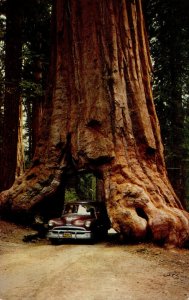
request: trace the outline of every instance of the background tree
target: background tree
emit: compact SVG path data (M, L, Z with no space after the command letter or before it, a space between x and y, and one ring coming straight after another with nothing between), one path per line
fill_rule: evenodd
M164 162L162 146L158 122L152 97L151 86L151 67L147 39L141 6L141 1L135 1L123 0L118 3L112 0L106 1L66 1L58 0L53 2L53 32L50 76L47 96L44 104L42 126L40 132L40 138L35 153L32 166L22 177L18 179L10 190L0 194L1 210L18 218L27 218L39 212L44 215L48 204L53 209L56 199L55 195L56 191L65 185L66 175L70 169L76 172L82 169L95 172L103 181L104 187L104 195L112 225L115 229L129 239L135 239L140 240L148 237L161 242L181 246L189 238L189 216L183 209L168 180Z
M24 104L26 115L25 129L28 146L26 152L27 164L30 162L34 154L41 116L43 109L43 102L47 79L49 61L50 49L50 23L51 1L45 1L33 0L25 3L25 14L23 32L24 45L23 52L24 57L23 66L23 71L22 92L24 100Z
M2 146L2 141L3 123L3 116L4 98L4 58L5 54L4 43L5 27L5 23L4 6L2 2L0 5L0 156L1 158Z
M11 183L16 176L20 175L23 169L24 165L28 166L34 152L39 124L39 119L42 109L42 105L47 72L49 60L50 3L47 1L32 0L28 2L24 1L2 1L0 6L1 16L0 22L1 34L1 42L0 46L1 54L1 107L0 147L1 177L1 190L10 187ZM12 146L11 138L7 134L10 130L10 124L9 120L10 115L12 119L12 105L7 96L12 97L9 92L5 94L5 85L8 86L13 81L16 89L19 90L19 115L14 111L15 118L19 120L18 129L11 130L12 134L15 133L15 145L17 139L17 148ZM12 36L12 40L7 42L11 45L9 50L6 54L5 47L5 35L6 21L11 24L7 26L7 31L6 35L10 37L9 30L13 31ZM17 14L20 24L19 28L20 39L18 40L14 29L15 23L14 14ZM8 160L11 166L5 165L5 156L8 155L6 150L7 148L11 151L10 155L16 164L16 173L12 161ZM20 53L14 51L14 56L8 57L10 51L16 47L20 42ZM5 54L7 58L6 61L11 67L5 78ZM16 69L20 76L15 76L13 65ZM24 111L24 125L21 118ZM8 186L7 178L12 179ZM19 64L19 70L16 64L16 59ZM12 24L9 14L14 20ZM6 138L7 142L3 142ZM6 13L6 6L8 11ZM8 147L9 142L11 146Z
M21 99L20 84L21 80L22 56L22 40L21 36L22 20L22 12L21 7L22 1L20 0L15 1L11 0L6 0L6 25L5 48L5 95L3 113L3 122L2 143L1 160L0 167L1 165L0 178L0 190L4 190L11 187L15 179L17 160L18 130L19 126L19 108L21 104ZM17 14L13 13L16 9Z
M171 181L177 194L180 198L185 207L188 196L187 187L187 179L189 175L189 166L188 162L189 152L189 145L187 141L187 137L189 132L188 119L189 65L188 59L189 51L189 25L188 18L189 4L187 0L176 1L164 0L166 1L152 0L145 0L145 9L147 16L150 38L151 52L154 63L154 94L157 111L160 122L163 140L165 147L165 157L169 175Z

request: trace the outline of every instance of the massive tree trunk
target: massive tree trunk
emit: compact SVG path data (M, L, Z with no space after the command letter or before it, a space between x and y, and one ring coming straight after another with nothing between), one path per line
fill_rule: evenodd
M51 197L63 183L69 168L92 171L103 179L104 185L104 195L110 219L115 230L123 234L126 238L140 240L149 237L154 240L178 246L182 246L189 236L189 218L188 213L184 211L168 180L164 162L159 126L152 97L150 78L151 67L149 53L140 0L136 1L125 0L121 1L108 0L94 1L81 0L75 1L57 0L54 9L54 17L53 21L54 31L49 91L46 101L39 140L31 169L22 177L17 180L11 189L2 193L0 197L2 207L15 215L21 213L33 213L40 208L44 212L44 207L50 202L54 207L56 197Z

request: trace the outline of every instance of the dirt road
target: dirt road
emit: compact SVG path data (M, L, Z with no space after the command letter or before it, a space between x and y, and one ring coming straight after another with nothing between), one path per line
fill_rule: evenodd
M189 299L189 250L167 250L150 245L141 244L137 245L119 245L109 242L92 245L79 244L52 246L45 241L41 241L34 244L26 244L21 240L22 232L14 228L13 230L5 234L1 230L0 255L0 299L5 300L60 300L74 300L78 299L83 300L119 300L123 299L130 300L185 300Z

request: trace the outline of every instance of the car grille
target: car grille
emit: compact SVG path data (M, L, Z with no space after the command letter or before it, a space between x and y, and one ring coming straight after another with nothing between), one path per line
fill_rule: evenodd
M89 231L82 227L72 226L58 226L48 231L47 236L48 238L53 239L67 239L65 238L72 239L91 239L92 234L91 231Z
M85 229L81 227L65 226L64 227L62 226L58 227L56 227L51 230L53 233L63 232L68 231L71 233L75 233L76 231L78 232L79 230L82 234L83 231L83 234L86 230Z

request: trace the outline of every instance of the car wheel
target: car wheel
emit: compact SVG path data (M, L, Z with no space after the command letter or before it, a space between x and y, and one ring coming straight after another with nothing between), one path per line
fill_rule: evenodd
M99 239L102 240L106 240L108 236L108 231L105 229L104 229L100 231L99 234Z
M97 237L95 233L92 233L92 235L90 239L88 240L88 244L93 245L97 242Z

